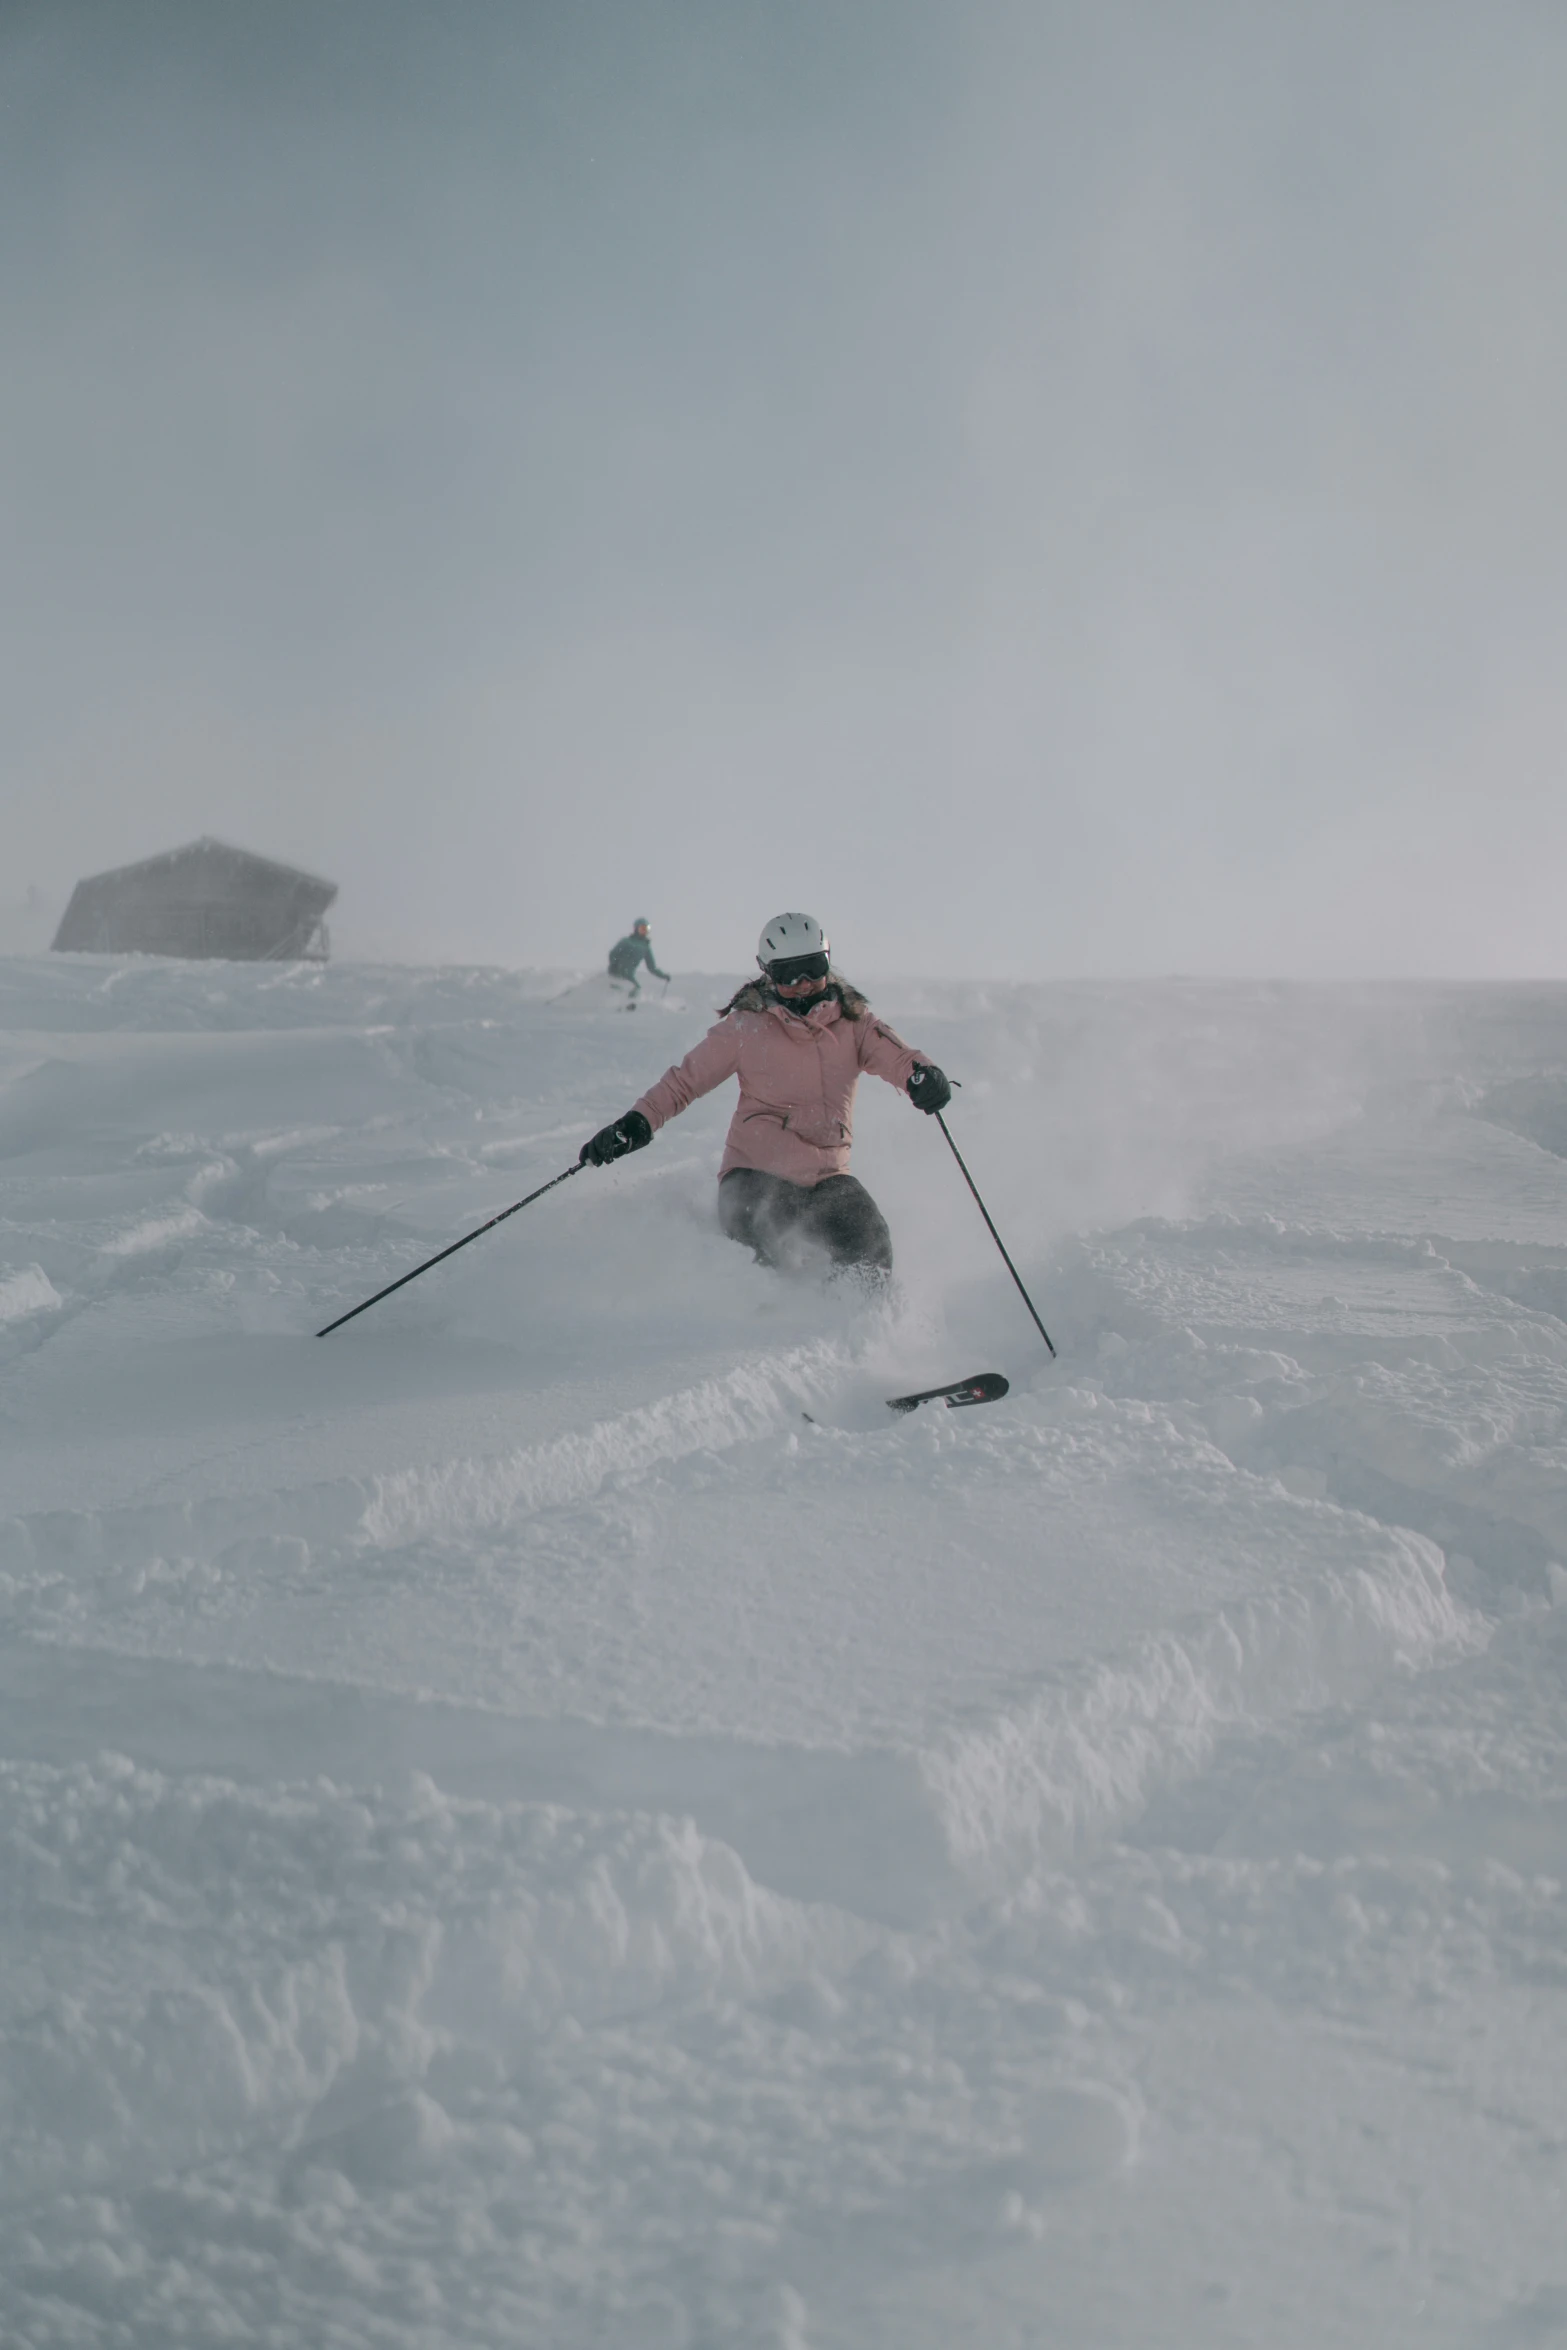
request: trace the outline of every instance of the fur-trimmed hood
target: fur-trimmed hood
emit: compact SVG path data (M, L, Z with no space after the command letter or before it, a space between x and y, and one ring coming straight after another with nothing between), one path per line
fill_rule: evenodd
M718 1008L720 1018L734 1011L764 1012L783 1001L763 978L744 983L726 1005ZM852 1020L863 1016L870 1008L867 999L833 969L828 974L828 992L836 995L846 1016Z

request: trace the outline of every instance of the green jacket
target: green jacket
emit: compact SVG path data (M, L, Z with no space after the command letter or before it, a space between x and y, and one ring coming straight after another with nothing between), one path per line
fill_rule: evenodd
M654 960L650 939L632 932L615 943L609 952L608 971L610 976L633 981L644 962L652 975L666 981L670 975L659 970Z

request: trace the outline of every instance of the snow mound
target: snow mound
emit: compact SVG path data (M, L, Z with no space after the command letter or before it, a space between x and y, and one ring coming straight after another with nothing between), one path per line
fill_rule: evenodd
M26 1320L36 1314L58 1312L63 1301L41 1266L33 1264L10 1271L0 1271L0 1324Z
M1016 1711L952 1736L920 1759L956 1860L979 1883L1005 1882L1035 1855L1132 1821L1162 1785L1202 1769L1225 1732L1364 1697L1394 1668L1418 1669L1484 1643L1479 1627L1446 1591L1441 1554L1417 1536L1354 1525L1340 1529L1335 1564L1281 1580L1279 1589L1234 1603L1209 1618L1147 1638L1125 1657L1078 1668Z

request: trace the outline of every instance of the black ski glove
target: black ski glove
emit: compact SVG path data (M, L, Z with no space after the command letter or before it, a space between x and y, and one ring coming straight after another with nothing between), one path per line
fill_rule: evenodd
M951 1084L940 1068L933 1064L918 1064L908 1080L906 1089L911 1099L919 1109L927 1114L939 1112L949 1105L952 1095Z
M647 1146L652 1140L653 1130L645 1115L633 1109L617 1121L599 1131L584 1144L579 1153L579 1163L603 1166L631 1152Z

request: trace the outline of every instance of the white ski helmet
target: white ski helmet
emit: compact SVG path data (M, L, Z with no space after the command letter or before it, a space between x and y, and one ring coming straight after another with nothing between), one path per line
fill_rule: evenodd
M785 912L773 918L764 926L758 943L757 961L765 972L772 963L818 953L830 954L830 946L820 924L811 916L798 912Z

